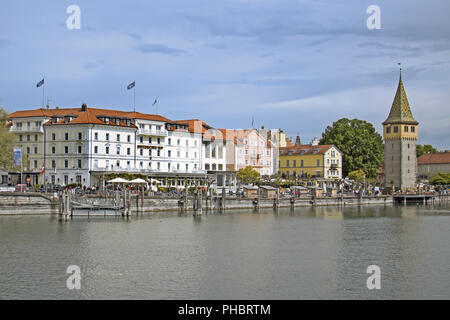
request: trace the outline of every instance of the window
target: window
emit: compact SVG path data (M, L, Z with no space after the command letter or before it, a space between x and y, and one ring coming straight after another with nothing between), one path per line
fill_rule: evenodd
M110 137L109 133L106 133L106 141L109 141L109 137Z
M80 144L78 147L78 153L81 154L82 152L82 147Z
M168 157L171 157L171 152L172 151L168 150Z
M30 152L30 147L27 147L26 149L26 153L29 154Z
M37 141L38 141L38 135L36 135L38 134L34 135L34 140Z
M116 141L118 141L119 143L120 139L120 134L117 134L116 137Z
M82 168L82 160L80 159L78 159L78 168Z
M66 141L67 139L68 141L69 137L68 132L67 134L66 132L64 136Z
M141 162L139 163L141 168L143 168L143 161L139 161Z
M318 168L320 165L320 159L316 159L318 160L316 161Z
M55 141L56 139L56 134L54 133L52 133L52 140Z
M189 158L189 153L190 152L186 151L186 158Z
M398 126L394 126L394 133L398 133Z
M157 144L159 145L161 143L161 139L159 138L157 138Z
M296 160L293 160L293 167L296 167Z
M171 145L171 138L168 138L168 145Z
M94 135L94 140L98 140L98 132L95 132Z
M38 163L37 160L34 160L34 168L37 168Z
M52 168L56 168L56 161L54 160L52 160Z
M120 167L120 162L118 159L116 162L116 166L119 167Z
M127 135L127 142L131 142L131 135Z
M52 154L55 154L56 152L56 147L54 146L52 146L51 149Z
M66 158L64 161L64 167L67 168L68 168L68 161Z
M127 155L130 155L131 153L131 149L129 148L127 148Z
M267 150L266 153L267 156L270 156L270 150Z
M65 146L64 149L65 154L68 154L69 148L68 150L68 146Z
M180 156L180 151L177 151L177 158L181 157Z
M409 127L408 126L404 126L404 132L408 132L409 130L408 131Z
M153 143L152 142L152 137L149 137L149 144Z
M157 168L159 171L160 167L160 162L157 162Z
M120 147L117 147L116 150L116 154L119 155L120 155Z
M78 140L81 140L82 138L82 132L78 132Z
M185 170L188 171L189 165L187 163L185 166Z
M38 152L38 147L34 147L34 153L37 154Z
M180 145L181 140L179 139L177 139L177 145Z
M130 161L127 161L127 167L130 167Z
M98 146L95 146L94 149L94 153L97 154L98 152Z
M196 160L197 156L197 152L194 153L194 157Z
M186 146L189 146L189 140L186 140Z
M305 166L304 165L304 160L301 160L301 167Z
M386 133L391 133L391 127L389 126L387 127L386 128Z
M108 145L105 149L105 153L108 154L109 154L109 149Z
M23 139L22 135L19 135L19 140L21 143Z
M289 160L286 160L286 167L289 167Z
M143 156L143 149L140 149L140 155Z
M157 156L160 157L160 150L158 148L157 152Z
M414 133L415 131L415 127L413 126L411 126L411 132Z
M27 137L27 141L30 141L30 135L28 133Z

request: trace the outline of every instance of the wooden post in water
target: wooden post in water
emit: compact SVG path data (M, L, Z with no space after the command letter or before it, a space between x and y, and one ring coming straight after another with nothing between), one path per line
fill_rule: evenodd
M200 189L198 190L197 199L197 211L199 215L202 215L202 189Z
M222 189L222 196L221 209L224 210L225 210L226 206L226 189L224 186Z
M127 192L128 200L127 202L128 206L127 216L131 215L131 190L128 190Z

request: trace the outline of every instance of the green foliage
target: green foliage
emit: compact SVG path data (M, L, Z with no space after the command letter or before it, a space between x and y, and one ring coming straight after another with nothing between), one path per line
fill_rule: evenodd
M356 170L349 172L348 177L350 179L359 182L363 181L365 177L365 174L363 170L359 169L360 170Z
M8 127L6 126L8 117L8 113L4 109L0 108L0 151L1 149L0 156L0 168L7 170L11 170L13 167L13 145L15 137L14 134L10 133Z
M367 178L376 178L378 174L379 169L383 162L384 154L384 150L383 141L381 135L377 132L372 124L363 120L342 118L326 128L325 132L322 133L322 137L319 143L324 145L333 144L343 152L343 176L345 177L352 171L361 169L365 172Z
M259 182L260 178L260 174L250 166L238 170L237 174L237 178L240 183L245 184L256 184Z
M432 176L429 180L430 184L435 185L450 185L450 173L445 173L441 172L436 175Z
M139 178L144 179L142 180L147 180L148 176L143 174L125 173L121 173L113 172L105 175L105 177L106 181L111 180L117 178L122 178L128 180L128 181L133 180Z
M416 151L417 157L421 156L422 154L429 153L436 153L437 151L437 149L432 146L433 145L427 144L422 145L418 144L416 147Z

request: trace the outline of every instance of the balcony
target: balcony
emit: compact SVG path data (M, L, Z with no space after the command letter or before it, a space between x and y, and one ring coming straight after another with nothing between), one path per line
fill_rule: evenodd
M334 169L332 170L338 169L338 164L334 163L330 165L330 169Z
M10 128L10 132L38 132L43 133L43 127L41 126L29 126L31 127L26 126L20 127L13 126Z
M160 136L167 136L167 131L157 130L153 130L141 128L139 128L138 133L138 135L143 135Z

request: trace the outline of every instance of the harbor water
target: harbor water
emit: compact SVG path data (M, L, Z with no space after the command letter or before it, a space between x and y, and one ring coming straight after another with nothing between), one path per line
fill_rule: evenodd
M61 223L56 216L0 216L0 299L450 299L450 207L447 202L430 205L395 205L304 207L292 209L236 210L203 213L202 217L193 217L191 213L168 212L148 214L126 218L118 216L78 217ZM381 288L369 290L366 283L369 276L366 269L371 265L379 266ZM66 283L70 275L66 270L71 265L80 266L80 289L69 290Z

